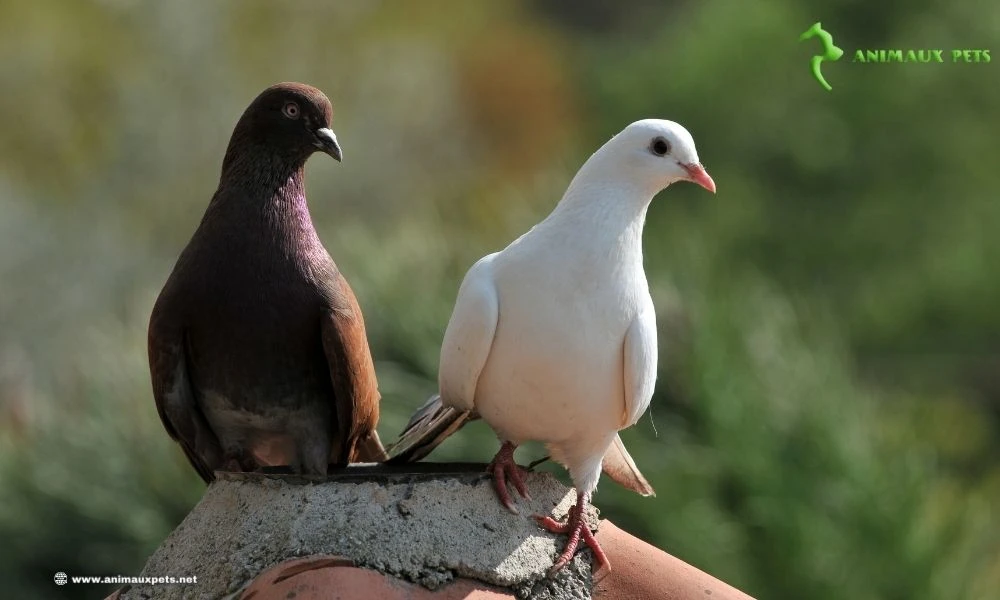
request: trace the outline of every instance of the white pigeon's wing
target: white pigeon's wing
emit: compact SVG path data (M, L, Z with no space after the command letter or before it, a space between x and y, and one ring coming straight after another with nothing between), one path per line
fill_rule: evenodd
M624 379L625 403L621 429L635 424L648 407L654 390L657 371L658 352L657 343L655 311L650 300L633 321L626 334L624 345Z
M478 380L491 349L498 320L499 310L498 296L492 270L492 262L497 252L479 260L467 273L459 290L457 300L442 343L439 373L439 388L442 400L445 405L468 411L474 410L475 392Z
M621 429L635 424L648 407L655 387L658 354L655 317L655 312L651 300L646 302L638 316L634 319L626 333L623 349L624 359L624 404ZM639 470L634 461L625 448L620 436L616 434L612 443L602 460L602 470L616 482L644 496L655 495L653 488Z

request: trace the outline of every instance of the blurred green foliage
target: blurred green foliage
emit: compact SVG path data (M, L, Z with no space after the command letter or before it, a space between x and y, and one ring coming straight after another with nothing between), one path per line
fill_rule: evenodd
M691 130L720 194L678 184L653 202L645 235L647 270L661 322L661 373L650 415L622 436L659 495L644 499L604 482L595 498L605 515L645 539L761 598L979 599L1000 597L1000 235L1000 153L996 140L1000 125L1000 5L983 0L866 2L834 0L812 10L790 0L751 3L622 1L349 2L39 0L0 3L0 458L0 572L7 598L101 597L107 588L54 585L52 574L133 574L200 496L203 486L158 422L149 392L144 329L153 300L208 202L232 125L252 96L274 81L301 80L322 87L335 103L335 126L348 158L343 165L317 159L308 168L309 197L319 232L355 288L365 312L383 392L382 439L391 439L435 385L438 347L459 282L473 260L502 246L547 214L581 161L626 123L652 115L680 121ZM807 69L815 48L797 42L798 34L818 19L850 57L855 48L991 48L996 62L983 65L823 65L834 91L822 91ZM437 459L489 460L497 443L479 423L459 433L433 456Z

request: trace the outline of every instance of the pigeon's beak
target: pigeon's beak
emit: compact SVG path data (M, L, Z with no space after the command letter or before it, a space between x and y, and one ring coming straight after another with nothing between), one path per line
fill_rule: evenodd
M328 154L338 161L343 161L343 154L335 133L330 128L320 128L315 131L315 145L323 152Z
M711 177L699 162L694 164L681 164L682 168L688 173L688 180L699 185L712 193L716 193L716 185Z

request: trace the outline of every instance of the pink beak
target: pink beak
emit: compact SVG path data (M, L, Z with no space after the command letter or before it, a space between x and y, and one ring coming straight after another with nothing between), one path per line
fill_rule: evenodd
M699 185L705 189L713 193L716 193L716 186L713 180L701 164L682 164L681 166L688 172L689 180Z

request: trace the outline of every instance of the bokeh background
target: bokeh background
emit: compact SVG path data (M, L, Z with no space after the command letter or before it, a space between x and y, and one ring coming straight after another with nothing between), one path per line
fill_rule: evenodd
M644 235L646 268L658 313L661 350L658 390L647 416L622 436L659 495L643 499L604 481L595 499L603 514L642 538L762 599L1000 599L1000 114L1000 4L986 0L830 1L815 9L793 0L668 2L655 0L387 1L2 0L0 4L0 553L1 595L11 598L102 598L105 586L54 586L54 571L83 575L133 574L199 498L205 488L161 427L150 395L145 346L147 320L156 295L208 204L232 126L250 100L268 84L291 79L315 84L332 97L345 163L315 158L307 168L310 204L319 233L350 280L364 309L383 394L381 436L390 441L435 385L439 346L460 279L476 258L501 248L549 212L582 160L629 121L656 115L686 124L720 190L715 197L692 185L676 185L653 201ZM857 65L847 60L856 48L992 48L990 65ZM818 19L848 56L823 68L834 91L823 91L808 71L819 41L798 42L798 35ZM489 460L498 445L485 425L475 424L441 447L433 459ZM520 452L522 462L543 455L537 446Z

